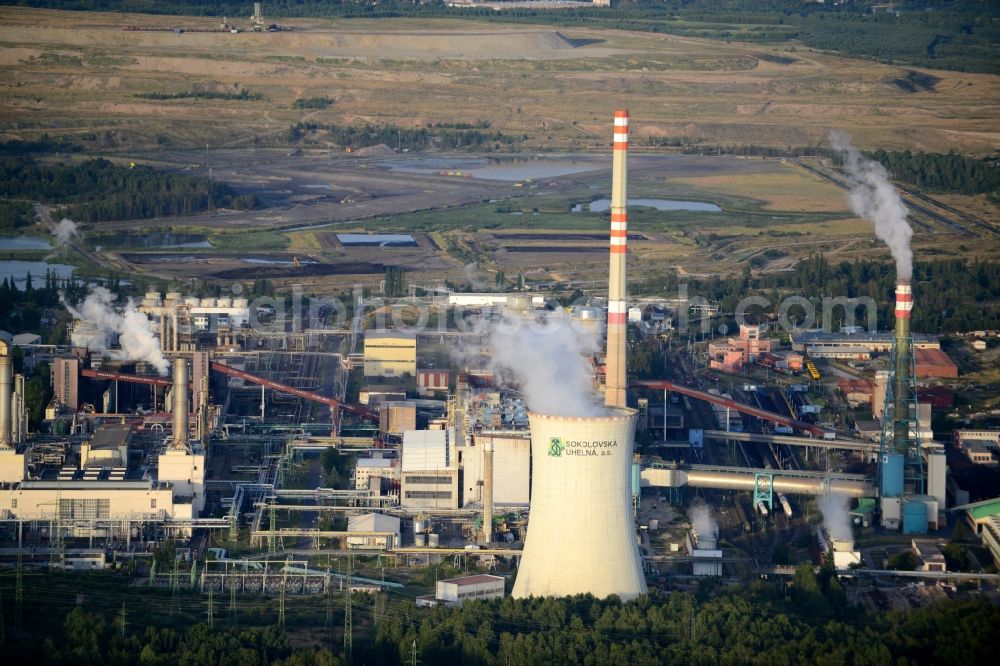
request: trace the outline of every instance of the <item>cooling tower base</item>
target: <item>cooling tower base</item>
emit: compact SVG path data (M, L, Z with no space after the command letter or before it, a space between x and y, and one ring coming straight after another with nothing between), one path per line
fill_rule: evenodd
M532 482L531 507L524 551L513 589L513 597L565 596L588 593L600 598L614 595L629 600L647 592L630 504L630 474L633 435L637 418L635 409L611 408L607 417L566 417L529 413L532 444Z

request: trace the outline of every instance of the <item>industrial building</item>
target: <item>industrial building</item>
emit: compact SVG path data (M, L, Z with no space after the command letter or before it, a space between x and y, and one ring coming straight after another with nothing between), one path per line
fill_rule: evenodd
M417 410L416 403L412 401L387 401L379 404L380 426L380 432L387 435L399 435L406 431L416 430L416 414Z
M358 536L348 536L346 542L349 549L366 549L389 550L401 544L400 529L400 518L379 513L369 513L361 515L348 517L348 533L358 533Z
M450 374L448 370L444 369L421 368L417 370L417 391L422 396L427 396L445 394L449 391Z
M492 500L495 505L510 507L526 507L529 503L530 484L531 444L527 431L495 432L485 430L474 434L471 446L461 447L463 475L463 497L465 503L483 501L483 488L485 480L485 450L487 445L492 446Z
M726 343L710 342L708 349L711 368L725 372L738 372L742 365L753 362L761 355L770 353L772 349L772 340L761 337L761 327L754 325L741 324L738 338L729 338Z
M367 331L364 340L364 377L397 377L408 376L412 377L416 375L416 334L409 332L395 330Z
M458 509L459 505L459 470L455 449L453 430L446 430L408 431L403 433L400 491L400 503L404 508Z
M501 599L505 596L505 578L498 576L485 574L438 580L437 580L435 594L417 598L417 605L427 607L439 605L452 606L459 606L467 600L478 600Z
M809 346L818 350L827 347L855 347L867 349L870 353L886 353L892 350L895 338L893 332L832 333L820 331L794 332L791 337L792 349L799 352L805 352ZM917 333L912 336L914 349L940 349L940 344L936 337Z

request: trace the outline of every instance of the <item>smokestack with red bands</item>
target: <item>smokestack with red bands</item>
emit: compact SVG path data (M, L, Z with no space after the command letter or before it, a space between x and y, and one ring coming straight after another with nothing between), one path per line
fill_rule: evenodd
M627 159L629 114L627 110L615 110L613 124L613 156L612 187L610 211L611 220L607 342L607 365L605 403L609 406L625 407L627 386L626 365L626 259L628 231L627 226Z

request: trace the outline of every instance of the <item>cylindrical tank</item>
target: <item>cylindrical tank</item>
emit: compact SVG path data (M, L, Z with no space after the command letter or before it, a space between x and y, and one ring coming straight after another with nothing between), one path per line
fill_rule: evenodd
M902 495L904 483L904 454L894 453L883 454L882 465L881 493L883 497L898 497Z
M414 521L414 533L423 533L427 531L428 525L428 521L423 519L418 519Z
M426 543L426 534L420 533L415 534L414 539L414 543L416 547L425 547Z
M616 595L628 601L647 591L637 544L631 508L630 473L637 412L631 409L611 407L602 416L580 417L529 413L532 458L531 511L522 559L513 590L513 597L562 596L589 593L599 598Z
M573 325L579 329L599 340L603 338L606 332L607 318L606 311L599 307L587 305L577 305L572 308Z
M928 517L927 504L921 500L915 499L904 502L902 511L903 525L903 532L907 534L926 534L928 529Z
M427 542L429 547L434 548L439 547L440 541L439 534L435 533L428 534L428 540Z

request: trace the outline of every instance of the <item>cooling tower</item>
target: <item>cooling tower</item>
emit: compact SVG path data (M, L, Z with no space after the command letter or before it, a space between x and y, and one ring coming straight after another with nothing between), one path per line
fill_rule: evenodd
M600 598L618 594L625 601L647 592L630 507L630 474L633 436L637 420L637 411L625 408L609 408L609 417L569 417L529 413L532 465L530 517L524 550L513 589L513 597L562 596L589 593Z

